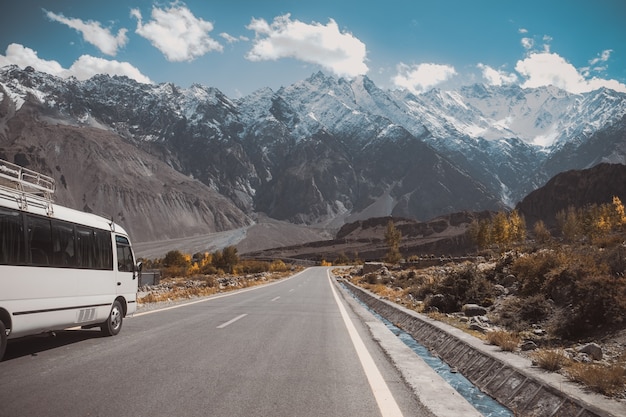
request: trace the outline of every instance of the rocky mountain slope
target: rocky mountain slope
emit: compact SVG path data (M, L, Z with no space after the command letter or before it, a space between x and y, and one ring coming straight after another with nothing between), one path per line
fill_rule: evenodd
M291 258L335 261L342 253L351 261L356 258L366 261L383 259L389 250L384 238L389 220L393 220L395 228L401 233L400 249L402 256L406 259L414 255L422 258L422 265L424 256L465 256L476 252L477 246L466 233L472 222L484 220L491 217L496 213L485 211L481 212L460 212L436 217L428 221L422 222L412 219L384 217L371 218L345 224L337 232L334 238L310 242L303 244L280 247L271 246L248 254L247 256L274 258ZM583 209L594 204L598 205L611 203L614 196L619 197L622 202L626 201L626 165L603 163L588 169L567 171L554 176L548 183L534 191L517 204L516 208L524 217L529 229L540 219L550 228L556 227L556 216L559 211L566 210L570 207Z
M532 192L516 205L516 209L524 216L529 227L540 220L550 227L556 226L556 216L558 212L566 210L570 207L583 208L595 204L600 205L612 202L613 197L618 197L622 202L626 202L626 165L602 163L591 168L583 170L571 170L556 175L544 186Z
M0 157L54 177L57 184L54 201L77 209L112 217L127 228L135 241L157 240L184 235L191 236L196 234L247 226L253 223L249 216L235 206L232 202L209 187L180 173L150 154L138 150L115 133L99 128L72 125L63 119L55 119L55 115L45 115L45 109L35 102L28 100L17 113L7 98L0 102L0 132L3 132L0 147Z
M234 101L214 88L196 85L183 89L171 84L145 85L123 77L96 76L89 80L61 79L29 69L10 66L0 69L0 156L51 174L60 183L57 201L74 207L112 214L140 241L182 237L246 227L261 213L275 220L336 229L349 222L391 215L425 221L440 215L462 211L498 210L511 206L562 170L585 168L601 162L626 162L625 133L626 96L607 89L576 96L554 88L522 89L515 87L490 87L478 85L451 92L434 90L418 96L401 91L383 91L365 77L346 80L319 74L279 90L263 89Z

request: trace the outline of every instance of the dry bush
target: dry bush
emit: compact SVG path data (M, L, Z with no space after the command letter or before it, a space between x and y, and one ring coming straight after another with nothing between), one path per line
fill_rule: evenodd
M567 376L572 380L583 384L595 391L605 395L610 396L617 394L623 391L626 385L626 370L624 366L620 364L607 365L578 363L574 363L566 369Z
M559 253L552 251L540 251L535 253L520 257L514 260L511 266L511 270L521 283L520 293L527 296L534 295L541 292L545 281L545 275L553 268L562 262L562 257Z
M511 352L515 351L521 342L521 338L517 334L505 331L497 330L499 331L488 332L486 335L486 339L489 344L494 345L500 347L503 351L507 351Z
M257 273L266 272L270 270L270 263L266 262L254 260L242 260L237 266L237 270L242 273L249 274Z
M496 309L493 320L495 324L505 327L510 330L518 331L522 331L528 328L533 324L537 324L542 322L548 318L553 312L554 308L552 303L546 299L541 293L533 296L523 298L515 297L508 297Z
M137 300L140 304L177 300L211 295L217 293L218 289L214 287L204 286L199 287L193 287L189 288L181 287L173 287L170 291L158 293L152 292Z
M570 359L568 357L562 349L543 349L537 351L532 354L532 358L534 363L541 368L551 372L554 372L559 370L567 364L570 363Z
M281 260L274 260L269 266L269 271L274 272L283 272L290 271L290 267Z
M568 290L570 295L566 304L562 303L549 320L548 329L555 336L571 340L575 340L601 328L609 328L614 325L623 325L626 314L626 278L605 275L597 276L591 275L582 277L574 282Z
M369 290L377 294L382 297L392 300L402 299L406 294L405 290L398 288L391 288L383 284L375 284L370 286Z
M495 298L495 291L494 286L478 268L473 264L466 264L460 269L449 273L438 282L428 286L428 292L424 296L426 308L435 307L443 312L449 313L459 311L464 304L471 303L475 303L484 306L492 305ZM435 296L428 297L428 293ZM438 296L442 294L443 298Z
M621 323L626 314L626 279L623 275L623 271L618 271L625 263L619 250L606 250L588 246L564 247L557 251L542 251L518 258L512 265L511 269L521 283L520 294L528 296L540 296L554 301L555 312L550 320L550 331L555 336L568 339L576 339L600 327L605 327ZM541 308L535 312L541 314Z

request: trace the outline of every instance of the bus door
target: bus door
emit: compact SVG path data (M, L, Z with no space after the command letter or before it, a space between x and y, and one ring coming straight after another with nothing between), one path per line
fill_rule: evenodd
M139 272L137 269L130 243L128 239L125 236L115 235L116 244L117 262L116 268L117 284L117 294L124 295L128 302L135 301L139 278Z

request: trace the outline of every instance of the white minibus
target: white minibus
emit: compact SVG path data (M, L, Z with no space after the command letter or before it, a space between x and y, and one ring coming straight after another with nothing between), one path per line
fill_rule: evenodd
M8 340L21 337L79 326L85 328L100 327L102 333L109 336L118 334L125 316L133 314L136 310L136 297L141 264L136 264L128 235L122 227L106 218L54 204L51 199L56 185L52 178L0 159L0 361L5 352Z

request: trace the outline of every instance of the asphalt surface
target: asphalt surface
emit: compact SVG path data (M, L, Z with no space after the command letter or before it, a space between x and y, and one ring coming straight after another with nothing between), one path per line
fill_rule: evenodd
M421 416L428 415L360 318L337 293L329 278L327 268L312 268L277 283L162 310L152 310L125 320L120 335L102 338L97 330L68 330L57 333L56 337L34 337L10 342L4 359L0 364L0 416L274 416ZM340 304L366 352L358 351ZM363 365L363 355L369 356L376 372ZM382 387L389 390L392 398L385 397Z

